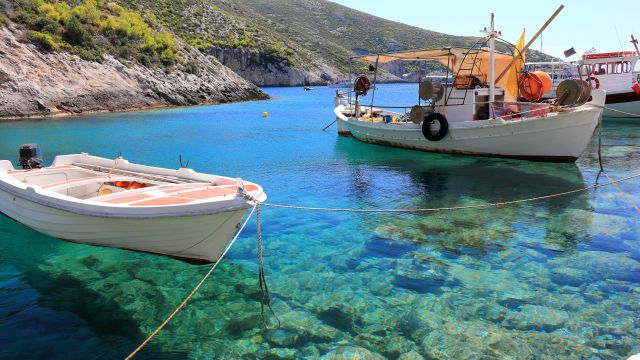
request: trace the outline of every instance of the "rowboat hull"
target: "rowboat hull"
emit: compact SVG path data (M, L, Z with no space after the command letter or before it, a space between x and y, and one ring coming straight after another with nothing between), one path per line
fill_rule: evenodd
M73 242L100 246L113 247L159 254L192 261L214 262L218 260L247 210L246 208L198 216L155 218L140 218L124 219L84 215L45 206L0 190L0 209L4 214L22 224L46 235Z

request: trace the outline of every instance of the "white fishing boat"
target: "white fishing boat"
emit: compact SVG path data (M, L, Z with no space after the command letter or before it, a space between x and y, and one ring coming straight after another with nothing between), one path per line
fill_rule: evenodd
M379 64L395 61L435 61L447 67L454 80L451 84L435 84L429 81L422 81L418 89L419 104L400 112L370 103L363 106L359 100L359 96L365 95L372 83L363 75L355 81L355 98L349 97L348 105L340 104L334 110L338 123L339 130L365 142L389 146L433 152L485 156L555 162L574 162L588 144L601 117L606 95L602 90L591 90L588 83L568 79L558 90L558 99L554 102L518 101L518 93L511 101L506 91L512 78L517 91L529 89L533 84L527 74L518 74L516 53L527 51L521 48L512 55L494 51L499 32L493 30L493 17L485 39L489 47L478 44L469 49L451 48L366 55L354 59L372 64L376 71ZM501 74L496 80L494 71ZM539 93L538 99L546 90Z
M251 199L265 201L266 195L259 185L238 179L199 173L187 168L181 168L176 170L133 164L122 158L113 160L82 154L57 156L50 167L38 168L37 148L24 147L21 151L21 162L24 169L15 169L10 161L0 160L0 211L18 222L47 235L78 243L120 248L165 255L194 262L214 262L218 260L248 209L254 205Z

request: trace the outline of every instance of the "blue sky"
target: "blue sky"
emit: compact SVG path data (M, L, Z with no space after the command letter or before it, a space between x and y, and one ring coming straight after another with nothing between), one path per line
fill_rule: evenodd
M496 29L501 31L505 40L515 43L523 29L527 29L525 43L532 37L561 3L566 6L542 35L542 51L564 59L563 51L573 46L578 53L566 60L577 60L579 55L593 47L599 52L633 50L629 35L640 37L640 0L607 1L583 0L548 1L476 1L462 0L456 1L400 0L331 0L335 2L380 17L439 32L456 35L480 36L479 30L489 25L490 13L495 12ZM540 39L531 46L536 50L540 50Z

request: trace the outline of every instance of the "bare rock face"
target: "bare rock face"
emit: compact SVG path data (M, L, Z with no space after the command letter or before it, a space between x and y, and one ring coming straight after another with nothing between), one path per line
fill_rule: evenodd
M20 31L10 28L0 29L0 118L8 118L71 114L101 111L117 111L171 105L191 105L205 103L219 103L263 99L267 99L268 95L215 60L206 57L193 48L184 47L180 55L190 61L193 74L175 68L171 73L161 68L149 68L136 64L125 64L107 55L102 63L89 62L67 53L44 53L32 45L19 42Z
M319 62L313 65L318 69L312 71L293 66L286 61L269 55L236 48L211 48L206 51L210 58L214 58L244 78L259 86L292 86L315 85L324 85L333 81L339 77L339 71L329 65Z
M211 59L213 57L245 79L259 86L293 86L316 85L325 85L345 79L345 75L337 69L319 60L312 66L315 70L309 70L293 66L286 61L275 57L243 49L231 48L212 48L205 51ZM376 79L377 83L390 82L405 82L405 80L387 71L378 73ZM368 76L374 76L370 72Z

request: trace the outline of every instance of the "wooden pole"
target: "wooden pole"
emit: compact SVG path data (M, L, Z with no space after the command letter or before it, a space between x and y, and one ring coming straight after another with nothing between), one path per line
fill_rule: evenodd
M563 9L565 5L560 5L556 11L553 14L545 23L529 42L526 44L520 53L525 53L528 49L535 41L540 35L555 18ZM517 57L514 57L510 63L502 72L497 78L494 82L499 82L504 76L511 67L517 60Z

